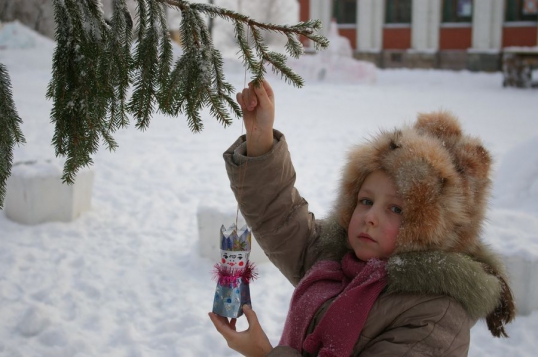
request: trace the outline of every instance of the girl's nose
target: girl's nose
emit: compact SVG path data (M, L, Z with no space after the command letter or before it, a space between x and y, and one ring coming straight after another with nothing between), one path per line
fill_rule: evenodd
M366 224L376 226L378 223L378 215L373 206L366 214L365 217L365 222Z

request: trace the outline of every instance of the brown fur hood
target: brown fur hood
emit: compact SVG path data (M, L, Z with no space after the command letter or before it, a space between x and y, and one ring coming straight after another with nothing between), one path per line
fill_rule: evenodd
M392 177L404 202L401 227L397 240L395 255L420 252L441 252L462 254L483 265L484 271L498 279L502 288L497 306L488 316L488 325L495 336L504 335L503 325L515 316L513 301L500 261L481 241L480 236L491 184L490 177L491 156L478 139L463 133L457 119L447 111L419 115L414 125L382 132L364 144L356 146L350 151L343 172L338 195L332 216L346 231L357 202L359 189L368 175L377 170L382 170Z

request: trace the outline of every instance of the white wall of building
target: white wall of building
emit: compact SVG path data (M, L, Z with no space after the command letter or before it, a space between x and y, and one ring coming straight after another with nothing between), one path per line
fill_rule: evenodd
M491 50L497 51L501 51L502 41L503 18L504 10L504 0L478 0L474 2L473 17L472 46L473 50L490 52Z
M321 32L324 36L328 35L329 27L332 17L332 1L324 0L310 0L310 19L317 19L321 20L323 24L323 28Z
M377 0L358 0L357 15L358 26L357 47L359 51L372 52L379 52L382 50L383 40L383 29L385 6L385 2Z
M441 0L412 0L412 18L411 41L411 48L417 51L437 51L439 48L439 32L441 20Z

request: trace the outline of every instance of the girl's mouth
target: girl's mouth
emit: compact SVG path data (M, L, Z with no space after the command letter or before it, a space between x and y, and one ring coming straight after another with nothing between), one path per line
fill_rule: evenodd
M358 238L361 239L374 242L376 241L369 235L365 233L360 233L362 234L359 234Z

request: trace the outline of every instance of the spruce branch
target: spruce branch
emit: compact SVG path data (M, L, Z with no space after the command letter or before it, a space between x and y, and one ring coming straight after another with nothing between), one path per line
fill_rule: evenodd
M56 155L66 157L63 180L68 183L73 183L77 170L92 163L92 155L97 152L101 141L110 151L118 147L112 133L129 124L129 117L135 118L137 129L146 130L156 110L171 116L185 115L189 128L195 132L204 129L200 113L206 107L210 114L225 126L231 124L231 113L238 117L242 115L240 108L233 98L234 87L224 79L222 54L214 47L204 16L219 17L232 23L238 43L239 55L256 84L264 79L267 64L287 82L299 87L303 85L303 80L286 65L286 55L269 51L262 37L262 31L271 31L287 36L286 53L296 58L303 54L303 48L298 36L304 36L312 41L317 49L328 47L328 40L316 33L321 27L321 21L307 21L292 26L261 23L242 14L212 5L179 0L137 0L137 27L133 30L133 22L124 0L112 0L112 16L108 23L104 20L100 0L53 0L57 47L54 52L52 77L47 90L47 97L53 101L51 120L55 126L53 139ZM182 17L179 29L182 38L183 54L173 63L172 47L165 11L167 7L181 12ZM7 159L0 163L7 167Z
M132 32L133 22L124 0L113 0L112 9L112 17L110 23L111 33L111 37L106 50L106 58L115 60L107 60L108 66L104 69L105 73L111 84L113 91L109 105L109 120L107 129L109 133L113 132L128 125L127 110L126 106L127 94L131 80L131 74L132 60L130 50L132 39ZM116 146L110 146L110 150L114 150Z
M297 58L304 54L304 49L302 45L298 39L296 34L292 33L287 33L286 35L288 39L288 40L285 46L286 50L292 57Z
M159 59L159 91L161 94L166 86L166 83L170 74L173 59L172 42L169 33L165 10L163 7L159 13L159 26L160 36Z
M180 31L184 40L184 54L177 62L166 86L166 90L160 96L161 112L174 115L180 112L186 115L189 127L192 131L197 132L203 129L199 111L204 107L209 107L210 114L225 126L232 124L227 106L239 117L241 112L238 106L234 104L230 95L233 91L233 86L226 82L223 73L223 63L221 54L214 46L204 20L198 11L193 11L189 8L185 8L180 26Z
M53 57L53 69L52 78L47 91L47 97L53 99L53 107L50 118L55 125L53 140L57 155L67 156L64 168L63 182L73 183L76 172L81 168L92 164L91 155L97 151L101 137L111 147L116 146L113 141L108 140L106 122L107 109L112 92L107 76L102 73L106 62L106 46L109 36L109 29L104 20L98 0L87 0L83 2L75 0L55 0L53 4L57 29L55 37L57 44Z
M287 82L292 84L298 87L303 87L304 83L303 79L298 75L293 72L285 63L286 57L280 53L274 52L269 52L266 54L264 54L264 60L272 65L272 69L275 74L280 74L283 79Z
M0 150L3 154L0 160L0 209L3 208L3 202L5 197L7 178L10 176L13 163L13 149L15 144L22 144L26 142L20 127L22 121L18 114L13 100L11 83L9 75L4 65L0 63Z
M238 41L238 45L240 49L241 56L244 65L247 70L252 72L258 65L255 58L251 48L248 43L248 39L245 33L244 24L240 22L236 21L234 25L235 34Z
M286 52L292 57L297 58L305 52L298 38L299 34L313 41L314 45L317 50L328 48L329 42L325 37L315 34L321 27L321 20L311 20L291 26L259 22L239 13L210 4L194 3L182 0L156 0L178 9L184 14L193 12L200 13L213 17L219 17L234 23L234 28L244 65L253 75L254 84L260 84L265 74L263 63L267 63L271 65L274 72L281 74L285 81L299 87L304 86L304 81L286 65L286 57L277 56L269 51L263 40L260 30L277 32L287 36L288 40L285 47ZM250 35L253 39L252 47L256 53L255 57L244 30L244 25L249 28ZM189 47L192 43L187 42L185 47Z
M179 9L183 12L187 10L193 10L212 17L219 17L229 21L238 21L258 28L283 34L294 33L298 35L302 35L311 39L317 38L319 43L320 48L328 48L329 42L324 36L315 35L316 31L318 31L322 28L322 24L320 20L310 20L305 22L301 22L295 25L281 25L259 22L247 16L228 9L223 8L213 5L201 3L190 3L189 1L181 0L156 0L158 1Z
M159 85L160 74L168 74L171 57L171 45L166 44L159 46L162 41L171 41L167 36L160 36L158 30L160 27L162 35L162 26L161 21L164 17L164 8L159 2L148 0L138 0L138 14L139 20L137 44L136 52L134 58L134 90L127 108L130 113L132 113L137 122L136 127L144 131L148 126L154 111L154 103L158 101L158 87L162 87L166 84ZM160 58L166 60L163 62L158 61Z

